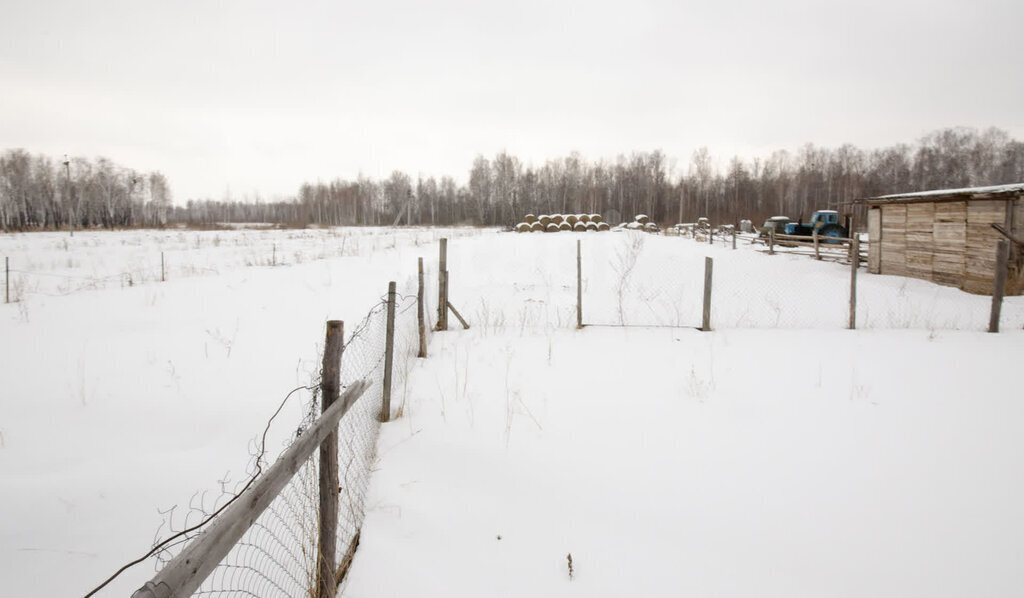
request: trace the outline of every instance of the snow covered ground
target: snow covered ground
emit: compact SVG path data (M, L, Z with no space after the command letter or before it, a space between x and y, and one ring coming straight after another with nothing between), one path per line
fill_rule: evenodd
M0 506L4 511L0 569L4 595L82 595L122 564L147 550L161 519L157 509L186 504L194 492L243 475L249 445L286 392L315 378L325 319L358 320L393 280L412 276L418 255L435 260L437 237L450 236L451 299L473 327L434 335L429 357L410 368L402 417L383 427L360 548L343 592L350 598L429 595L1008 596L1024 587L1024 476L1018 467L1024 414L1013 373L1024 356L1024 302L1007 299L1001 335L986 334L988 299L909 279L860 274L862 330L844 331L848 266L699 244L687 239L614 234L517 235L474 230L339 229L324 231L123 232L0 236L0 253L25 273L21 302L0 307ZM589 323L698 325L704 255L715 257L715 329L594 326L575 331L576 239L583 239L585 320ZM153 573L146 565L130 571L104 595L127 595ZM302 412L296 403L271 438L281 447ZM161 249L172 265L167 283L158 282Z

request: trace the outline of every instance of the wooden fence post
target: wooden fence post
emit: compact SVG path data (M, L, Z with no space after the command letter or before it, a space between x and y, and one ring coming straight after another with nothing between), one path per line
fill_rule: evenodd
M998 242L997 251L990 318L988 332L995 333L999 332L999 325L1001 313L1001 307L1004 295L1008 268L1009 244L1005 238Z
M332 598L336 596L337 581L335 577L339 497L338 433L337 425L321 444L319 450L319 530L318 549L317 598ZM343 350L344 326L343 321L331 320L327 324L321 383L322 413L327 411L338 399L340 388L340 367Z
M417 311L419 339L419 346L418 357L423 358L427 357L426 340L425 312L424 281L424 270L423 257L418 257L418 272Z
M812 232L814 247L815 260L816 259L821 261L821 257L819 249L819 235L817 229L814 229Z
M851 242L851 252L854 257L851 261L850 296L850 303L848 328L852 330L856 329L856 309L857 287L857 274L859 266L859 239L854 238Z
M735 250L736 248L737 233L737 229L734 227L732 231L732 249Z
M276 243L273 243L272 248L272 266L276 266Z
M577 240L577 303L576 307L577 317L577 327L578 329L583 327L582 307L582 269L581 246L581 240Z
M165 257L164 252L161 252L161 282L165 282L166 281L165 270Z
M704 288L703 299L703 304L702 331L711 331L711 305L712 281L713 259L710 257L705 257L705 264Z
M709 224L708 231L708 235L709 245L713 245L713 239L714 231Z
M383 375L382 408L380 419L381 423L390 421L394 341L395 304L396 290L396 282L389 282L387 305L386 341L385 352L385 363Z
M774 227L769 229L769 255L774 255L775 235L775 231Z
M437 330L447 330L447 314L448 310L447 303L447 238L440 238L439 268L439 283L438 288L439 292L438 307L438 315Z
M10 286L9 284L10 280L9 257L5 255L5 303L10 303Z

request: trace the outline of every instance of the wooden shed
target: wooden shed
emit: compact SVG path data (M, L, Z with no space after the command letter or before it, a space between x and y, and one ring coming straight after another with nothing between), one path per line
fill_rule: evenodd
M992 294L998 242L1005 237L991 225L996 224L1017 237L1024 231L1024 183L998 186L942 190L890 195L865 199L868 209L869 254L868 272L921 278L977 294ZM1020 248L1011 243L1006 295L1017 295L1024 292L1024 265Z

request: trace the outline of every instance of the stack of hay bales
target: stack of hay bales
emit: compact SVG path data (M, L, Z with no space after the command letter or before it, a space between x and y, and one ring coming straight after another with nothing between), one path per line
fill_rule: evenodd
M591 232L608 231L612 228L605 222L600 214L559 214L541 215L527 214L520 223L516 224L513 228L515 232L560 232L564 231L581 232Z
M652 222L648 216L644 214L638 214L635 217L633 222L627 223L623 223L616 228L622 229L635 230L639 230L652 233L658 233L660 230L656 223Z

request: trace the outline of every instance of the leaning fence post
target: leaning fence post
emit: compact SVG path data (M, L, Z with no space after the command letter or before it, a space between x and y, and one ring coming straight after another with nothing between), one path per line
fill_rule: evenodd
M335 577L339 498L338 433L336 425L333 430L321 444L319 450L319 524L317 590L317 598L335 598L337 582ZM321 380L322 414L338 400L340 385L340 366L343 350L344 325L342 321L332 320L327 322L327 327Z
M1008 263L1009 245L1006 239L998 241L992 300L988 332L996 333L999 332L999 324L1001 313L1001 307L1004 295L1008 268Z
M385 365L383 375L383 390L382 409L380 419L381 423L390 421L392 380L394 341L395 304L396 288L396 282L390 281L388 289L385 358Z
M439 280L438 289L439 293L438 306L438 315L437 330L447 330L447 250L447 238L440 238L439 263Z
M577 303L576 307L577 317L577 328L583 328L582 305L582 277L581 244L581 240L577 240Z
M703 306L702 331L711 331L711 305L712 281L713 259L710 257L705 257L705 264L704 288L703 299Z
M850 289L850 298L849 319L848 328L852 330L856 328L856 309L857 287L857 273L859 266L859 239L854 238L851 243L853 259L851 260Z
M425 312L424 281L424 270L423 257L418 257L418 279L417 302L417 315L418 321L419 343L418 357L423 358L427 357L426 342Z

